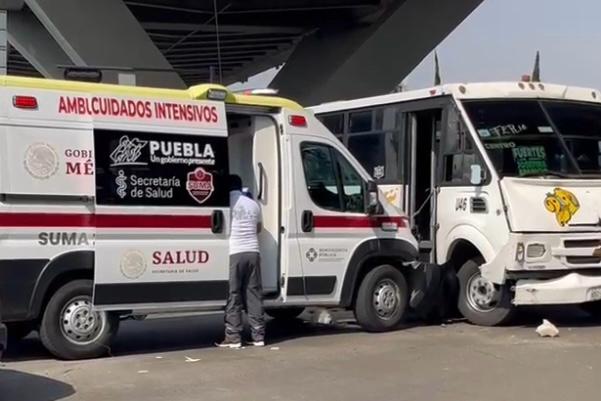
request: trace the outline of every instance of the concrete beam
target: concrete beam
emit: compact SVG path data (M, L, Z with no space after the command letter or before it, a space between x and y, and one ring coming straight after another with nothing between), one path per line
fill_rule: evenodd
M8 11L7 26L8 40L17 51L39 72L46 78L54 78L59 79L63 77L63 71L57 68L58 65L67 65L72 64L70 59L32 13L25 11Z
M483 0L457 0L451 1L429 0L405 0L396 2L387 10L377 22L365 28L349 31L327 31L321 30L304 38L272 82L270 87L279 89L281 94L292 98L306 105L312 105L332 100L353 98L388 93L418 65L421 60L469 15Z
M24 0L27 5L74 64L84 66L144 67L146 68L172 70L171 66L152 41L122 0L61 0L59 7L56 0ZM136 76L137 85L183 88L185 84L176 72L137 71ZM117 82L117 74L105 74L109 81Z

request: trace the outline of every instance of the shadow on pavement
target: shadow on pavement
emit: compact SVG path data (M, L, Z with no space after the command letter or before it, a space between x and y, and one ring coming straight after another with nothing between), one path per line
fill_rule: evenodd
M224 328L223 315L219 313L207 315L150 319L141 322L129 320L122 321L118 334L113 343L111 350L111 356L121 356L213 347L215 343L222 341ZM268 320L266 329L267 335L267 345L279 344L295 338L342 334L361 330L358 326L346 323L327 325L319 325L303 319L292 319L288 320ZM12 362L49 359L54 358L44 348L36 335L31 335L26 338L11 345L3 358L4 362ZM246 331L246 338L250 337Z
M75 393L74 389L71 385L52 379L46 377L12 370L0 369L0 401L51 401L60 400L69 396Z
M111 349L111 356L121 356L213 347L215 343L223 339L224 322L222 313L207 315L150 319L141 322L128 320L122 322L120 329ZM337 335L362 331L352 317L352 313L342 311L342 316L336 316L338 323L329 325L313 324L311 313L300 315L305 319L269 320L267 324L267 345L281 344L296 338ZM515 319L508 327L537 327L544 318L559 326L580 327L601 326L601 319L592 317L576 306L522 307ZM25 339L10 346L4 357L5 362L48 359L54 358L44 349L36 335L31 335ZM425 326L435 326L443 323L451 325L465 322L465 319L452 319L434 322L427 322L412 318L397 330L413 330Z

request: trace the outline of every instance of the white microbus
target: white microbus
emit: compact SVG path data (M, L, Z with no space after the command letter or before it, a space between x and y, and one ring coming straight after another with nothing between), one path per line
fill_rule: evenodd
M475 324L494 325L507 322L518 305L561 304L581 304L591 313L601 313L601 129L601 93L597 90L530 82L446 84L433 88L319 105L311 109L365 167L383 189L389 201L408 213L419 241L421 255L435 263L448 265L456 271L459 285L458 306L463 315Z
M0 76L0 313L10 335L17 336L39 329L42 342L57 357L72 359L103 355L123 316L162 312L222 310L228 293L229 196L227 174L238 173L262 209L264 227L260 235L263 285L268 312L275 317L296 316L308 305L337 306L353 309L361 326L375 332L392 328L404 317L408 304L407 263L415 260L418 246L410 231L407 218L385 202L378 202L378 189L348 150L311 114L292 101L279 98L232 94L219 85L201 85L182 90L132 87Z

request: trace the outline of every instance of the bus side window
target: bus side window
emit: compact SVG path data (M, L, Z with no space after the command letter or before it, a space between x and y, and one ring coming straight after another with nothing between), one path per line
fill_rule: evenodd
M486 167L476 148L470 135L462 121L458 112L454 109L449 109L446 129L443 135L442 150L443 170L442 185L460 185L471 186L470 180L471 170L471 166L475 164L479 165L486 174Z

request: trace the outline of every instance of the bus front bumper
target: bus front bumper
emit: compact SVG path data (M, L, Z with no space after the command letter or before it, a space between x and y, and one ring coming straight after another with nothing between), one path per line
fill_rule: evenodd
M572 304L601 300L601 233L512 233L505 245L494 258L481 266L481 271L484 278L495 284L502 285L508 282L515 290L513 303L517 305Z
M516 305L533 305L556 304L574 304L601 300L601 276L588 276L577 273L570 273L559 278L543 280L526 279L518 280L515 285L515 294L513 303Z

